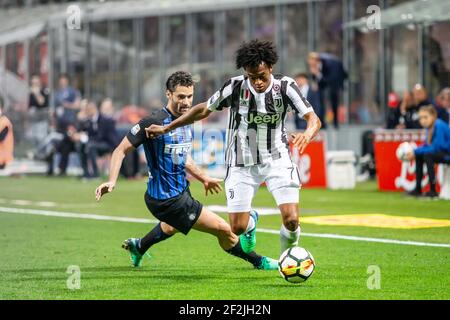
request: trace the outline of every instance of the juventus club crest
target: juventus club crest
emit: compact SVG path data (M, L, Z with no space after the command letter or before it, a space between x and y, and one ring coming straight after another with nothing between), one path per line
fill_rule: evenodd
M282 98L278 98L274 100L274 105L276 112L281 113L283 110L283 103Z

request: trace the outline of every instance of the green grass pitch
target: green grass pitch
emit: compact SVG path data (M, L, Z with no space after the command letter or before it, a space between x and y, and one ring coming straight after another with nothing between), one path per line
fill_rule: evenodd
M317 264L315 272L307 282L299 285L290 284L281 278L277 271L255 271L249 264L223 252L212 236L193 231L186 237L180 234L151 248L152 259L145 258L141 269L133 269L129 263L129 256L120 246L125 238L143 236L153 224L83 219L0 212L0 299L277 299L450 299L450 248L418 246L302 236L300 244L314 255ZM29 177L25 178L0 178L0 208L17 208L153 219L144 204L145 180L131 181L120 180L113 194L107 196L99 203L94 202L94 190L99 181L84 183L74 178L58 178ZM306 189L301 191L301 204L302 216L373 213L442 219L450 219L450 201L429 201L406 198L401 193L383 193L376 191L376 183L362 183L353 191L337 191ZM303 223L302 233L331 234L450 244L450 228L396 229L366 227L324 226ZM279 255L279 235L258 232L257 252L274 257ZM224 194L204 197L202 186L194 182L191 187L194 197L207 204L225 205ZM67 268L72 265L80 266L80 289L74 290L67 289ZM254 201L255 207L275 207L274 201L265 188L260 188ZM380 289L368 290L368 268L373 265L380 267ZM278 230L280 226L280 215L262 216L257 227Z

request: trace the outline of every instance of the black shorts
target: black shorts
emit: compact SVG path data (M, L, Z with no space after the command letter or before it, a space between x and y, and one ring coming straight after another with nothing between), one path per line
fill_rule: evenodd
M181 194L175 197L164 200L155 199L149 196L147 192L145 192L145 202L150 212L159 220L168 224L184 234L187 235L190 230L198 219L201 213L203 205L192 197L189 188L186 188Z

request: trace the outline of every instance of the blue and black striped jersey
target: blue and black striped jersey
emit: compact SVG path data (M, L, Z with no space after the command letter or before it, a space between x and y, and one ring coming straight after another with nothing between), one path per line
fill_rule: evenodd
M186 160L192 144L192 126L187 126L181 127L164 135L162 135L154 139L147 138L145 132L145 128L153 124L162 125L166 125L176 119L165 107L164 109L155 112L149 117L142 119L138 124L134 125L127 135L128 139L135 148L143 144L148 167L149 177L147 191L148 195L154 199L163 200L174 197L182 193L188 186L185 169Z

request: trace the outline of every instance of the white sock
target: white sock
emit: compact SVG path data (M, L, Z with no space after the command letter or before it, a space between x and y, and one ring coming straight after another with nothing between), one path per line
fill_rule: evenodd
M280 237L281 253L282 253L289 248L296 246L298 246L298 243L301 230L299 225L295 231L291 231L287 229L284 225L282 225L280 231Z
M246 233L253 229L254 227L255 229L256 223L254 219L251 215L249 215L249 219L247 227L245 231L245 233Z

